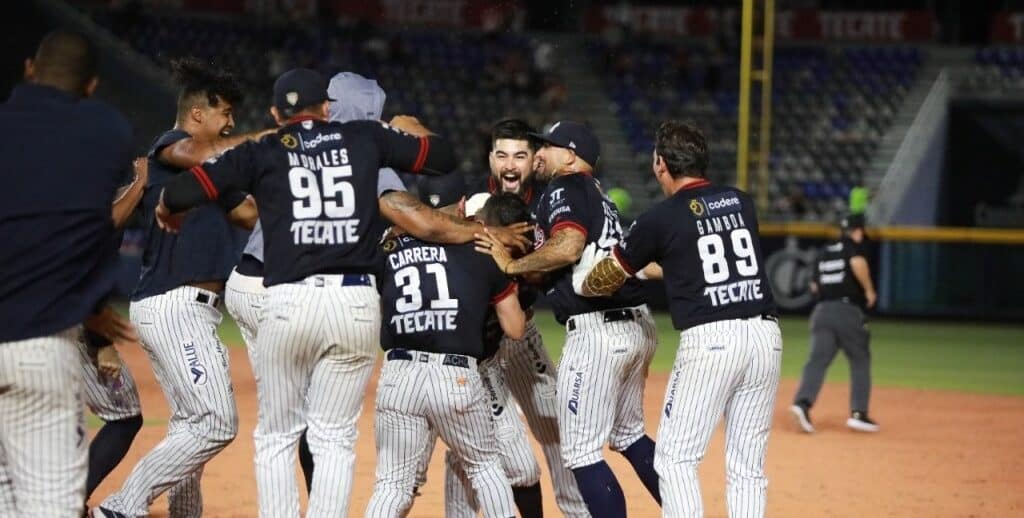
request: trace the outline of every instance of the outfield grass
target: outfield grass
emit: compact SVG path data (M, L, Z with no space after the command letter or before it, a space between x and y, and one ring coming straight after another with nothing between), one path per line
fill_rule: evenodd
M955 390L982 393L1024 395L1024 327L996 324L879 320L871 323L872 334L873 378L876 385ZM782 322L784 340L783 377L798 378L808 353L809 338L806 317L786 317ZM667 314L659 314L657 318L659 345L652 367L655 372L670 371L679 335L672 327ZM559 357L564 339L564 329L556 323L550 312L540 311L536 319L553 357ZM226 316L219 332L226 343L238 347L243 343L237 328L230 318ZM840 353L828 372L829 381L846 381L849 377L848 365Z

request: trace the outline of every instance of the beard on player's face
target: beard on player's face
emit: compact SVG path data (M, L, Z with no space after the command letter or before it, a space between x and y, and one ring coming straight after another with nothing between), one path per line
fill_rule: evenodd
M522 193L526 184L534 174L534 154L526 140L504 139L497 139L489 156L489 163L492 175L497 182L502 192L510 192L518 195Z

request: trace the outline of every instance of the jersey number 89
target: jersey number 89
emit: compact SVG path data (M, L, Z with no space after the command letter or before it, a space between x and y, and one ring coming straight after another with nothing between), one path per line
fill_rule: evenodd
M700 237L697 241L698 251L701 259L706 284L717 284L729 280L730 276L729 263L726 257L725 242L720 234L711 234ZM735 262L736 272L743 277L755 276L758 272L758 266L751 235L748 229L740 228L730 232L729 237L734 255L739 259Z
M352 166L323 167L321 173L323 185L322 190L318 182L317 175L309 169L301 167L292 167L288 174L290 189L295 200L292 204L294 219L315 219L324 215L332 219L350 218L355 213L355 192L351 183L342 179L352 176Z

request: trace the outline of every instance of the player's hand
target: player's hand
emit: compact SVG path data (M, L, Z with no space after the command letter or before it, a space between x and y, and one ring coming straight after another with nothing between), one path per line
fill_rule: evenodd
M169 233L178 233L181 228L183 218L183 214L172 214L163 202L163 193L162 193L158 204L155 210L155 217L159 228Z
M494 260L498 267L503 272L508 273L508 266L513 260L507 248L492 233L492 229L485 229L484 234L475 234L476 241L475 246L476 251L490 255Z
M119 314L110 307L106 306L98 313L87 318L85 322L85 327L91 331L115 343L136 344L141 340L133 324L127 319Z
M572 284L575 293L584 297L583 285L586 278L594 268L594 266L609 255L608 251L597 248L596 241L585 247L577 264L573 267L572 278Z
M865 293L866 305L867 308L870 309L874 307L877 301L877 293L873 290Z
M102 378L109 380L117 379L120 375L123 364L116 348L113 344L108 344L98 349L96 353L96 364L97 370Z
M525 222L521 222L503 227L485 227L485 231L502 244L507 247L517 250L520 255L525 255L532 245L532 241L524 235L528 233L533 229L531 224Z
M407 115L397 115L389 121L389 125L417 137L424 137L432 135L434 134L428 129L415 117Z

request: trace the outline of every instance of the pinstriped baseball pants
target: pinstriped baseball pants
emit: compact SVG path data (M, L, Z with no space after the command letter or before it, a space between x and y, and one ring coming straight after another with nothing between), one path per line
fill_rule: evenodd
M499 462L496 439L486 394L474 361L468 368L441 365L443 355L413 352L414 360L391 360L385 362L378 385L375 424L378 461L374 493L366 512L367 518L397 518L403 516L410 506L418 469L426 452L431 428L435 430L457 457L470 479L485 518L505 518L515 516L512 491Z
M202 517L201 475L204 465L230 443L238 432L238 420L226 349L215 332L223 317L216 307L196 300L201 293L213 300L216 294L194 287L184 286L130 304L130 319L137 328L157 379L172 411L166 437L138 462L120 490L103 501L102 507L131 516L145 516L155 498L169 489L170 517Z
M367 384L377 358L381 320L378 292L370 286L340 286L340 276L320 275L324 285L282 284L268 288L263 316L257 334L253 365L256 379L259 413L255 432L257 488L260 516L275 517L299 517L298 487L295 476L296 446L303 431L308 429L307 437L316 466L306 515L320 517L347 517L352 484L358 421Z
M79 339L78 347L82 364L83 374L83 394L85 402L90 411L105 422L127 419L141 414L141 407L137 387L133 377L127 366L123 364L118 379L108 380L101 378L97 369L95 353L88 348L83 339Z
M32 339L0 343L0 516L31 516L61 518L77 518L82 511L87 473L87 454L81 398L82 370L76 343L81 331L78 326L53 335Z
M777 322L755 318L728 320L696 326L681 332L679 347L666 391L655 455L655 468L659 475L664 517L702 517L703 509L697 471L718 421L724 416L726 437L727 507L731 518L759 518L765 515L767 488L765 469L766 450L779 380L782 351L781 333Z

